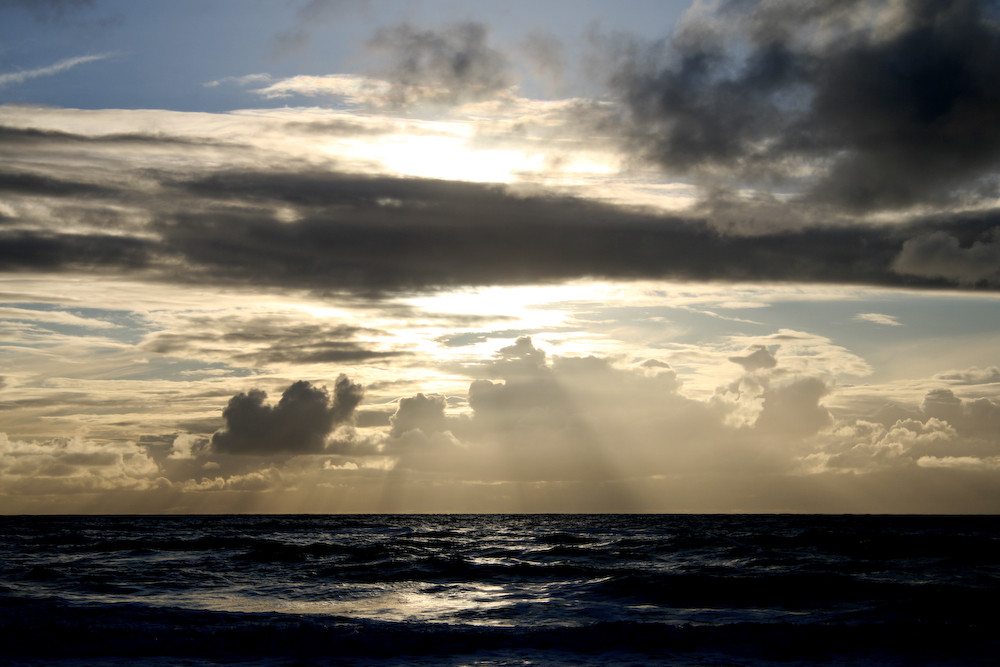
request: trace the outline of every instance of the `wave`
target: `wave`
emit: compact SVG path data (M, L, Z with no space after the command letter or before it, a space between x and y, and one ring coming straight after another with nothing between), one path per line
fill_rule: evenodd
M1000 652L990 618L980 611L992 607L1000 579L1000 520L991 517L608 516L391 516L0 517L0 661L121 659L179 657L192 664L275 656L281 660L360 664L597 664L810 663L826 659L840 664L937 663L1000 664Z
M834 660L852 664L885 664L894 660L917 664L962 664L1000 655L1000 644L991 628L983 626L953 626L945 636L938 625L893 619L866 626L838 623L816 625L740 622L723 625L705 625L628 622L597 622L579 627L508 628L426 623L397 623L349 618L158 609L138 604L72 606L60 600L0 599L0 655L13 660L21 658L83 660L98 658L146 659L166 656L203 662L287 659L340 663L353 659L419 664L421 660L444 664L443 656L480 656L475 665L502 664L510 656L538 664L622 664L642 656L649 661L680 664L704 662L739 664L806 662Z

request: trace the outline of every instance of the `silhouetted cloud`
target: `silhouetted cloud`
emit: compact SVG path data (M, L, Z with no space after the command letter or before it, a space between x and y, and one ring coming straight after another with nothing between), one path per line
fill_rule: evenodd
M54 234L14 230L0 232L0 270L30 270L41 271L53 269L78 269L97 268L123 270L137 270L147 266L156 252L155 245L146 240L115 235L90 234Z
M697 4L667 46L628 46L613 82L628 109L628 132L641 154L672 172L735 184L783 182L798 190L805 200L860 211L887 209L952 199L992 178L1000 158L1000 94L994 82L1000 77L1000 25L990 13L991 3L968 0L944 3L922 1L809 3L800 5L779 0L729 0L712 12Z
M994 259L1000 216L992 212L929 216L891 225L869 223L762 228L749 235L719 231L711 217L665 215L567 196L543 193L526 195L496 185L413 178L368 176L332 171L243 170L182 179L172 173L142 172L159 190L124 192L116 184L70 180L23 172L2 174L0 186L13 197L44 197L67 206L103 207L85 233L54 228L49 217L32 218L33 208L0 231L0 265L17 270L49 270L96 267L126 272L133 278L301 288L319 291L369 293L463 285L520 284L581 278L713 280L734 281L793 281L908 286L998 286ZM117 224L114 205L122 201L144 212L149 223L133 216Z
M332 399L326 389L317 387L306 381L298 381L286 389L276 406L265 404L266 392L256 389L234 396L221 414L227 425L212 436L211 448L218 453L264 455L280 453L318 453L323 451L326 439L334 427L349 420L363 396L363 388L342 375L336 380Z

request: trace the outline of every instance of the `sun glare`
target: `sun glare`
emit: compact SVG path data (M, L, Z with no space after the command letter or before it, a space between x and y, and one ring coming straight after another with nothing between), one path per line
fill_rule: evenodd
M376 154L388 169L402 175L479 182L509 183L517 180L517 172L537 172L542 166L543 155L531 156L519 151L502 149L478 150L469 149L464 138L443 136L395 136L386 139L376 145Z

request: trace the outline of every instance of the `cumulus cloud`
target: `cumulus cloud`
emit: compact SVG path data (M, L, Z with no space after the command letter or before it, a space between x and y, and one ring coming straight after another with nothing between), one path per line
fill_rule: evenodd
M277 405L273 406L265 403L267 392L257 389L234 396L221 414L227 425L212 436L211 447L217 453L266 455L280 453L318 453L323 451L327 437L336 426L349 421L363 396L363 388L342 375L336 381L332 398L325 388L316 387L306 381L298 381L286 389Z
M426 396L421 392L412 397L400 398L397 409L390 419L391 428L390 435L397 437L415 429L419 429L425 434L430 434L444 430L445 426L445 396L435 395Z
M800 332L784 331L768 337L773 341L784 341L774 346L787 348L780 362L767 346L759 344L750 346L752 351L742 356L732 356L727 359L743 367L744 374L729 384L718 388L710 401L724 411L724 420L730 426L755 433L789 437L800 437L814 434L832 423L832 416L821 401L830 392L829 378L833 376L832 367L843 365L844 359L837 359L837 350L828 341Z
M628 110L628 130L638 151L671 172L735 184L783 182L796 188L806 200L858 211L884 210L949 199L958 192L973 189L995 169L1000 159L1000 96L993 82L1000 76L1000 29L984 3L972 0L944 3L905 1L815 3L799 6L780 0L697 4L667 45L625 47L613 82Z
M168 459L191 459L196 458L198 454L206 450L209 443L205 438L201 438L188 433L181 433L176 436L172 442L171 449L168 455Z
M786 383L766 387L762 394L762 407L754 425L757 430L767 433L784 433L801 435L812 434L830 425L833 421L830 412L821 404L821 400L830 390L822 379L815 377L805 377Z
M567 398L563 389L556 381L546 361L546 352L535 347L530 337L524 336L517 339L514 344L499 349L489 369L491 375L504 379L501 383L488 380L476 380L469 387L468 400L479 423L493 427L508 424L544 421L551 419L553 411L562 412L567 407Z
M1000 403L986 398L962 399L946 388L938 388L926 393L919 407L908 415L880 422L864 420L844 421L819 441L819 451L810 457L814 462L821 461L824 468L865 472L876 470L911 468L915 466L934 468L991 469L1000 453Z
M156 489L169 484L162 476L158 465L141 447L132 442L102 443L78 437L29 442L10 439L5 433L0 433L0 486L3 494L45 495Z

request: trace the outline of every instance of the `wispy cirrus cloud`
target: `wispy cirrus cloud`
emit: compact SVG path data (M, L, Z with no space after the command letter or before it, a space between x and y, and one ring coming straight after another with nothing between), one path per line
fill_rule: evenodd
M49 66L16 72L0 74L0 87L19 84L29 80L41 77L54 75L86 63L108 59L116 54L110 53L72 57L61 60Z

